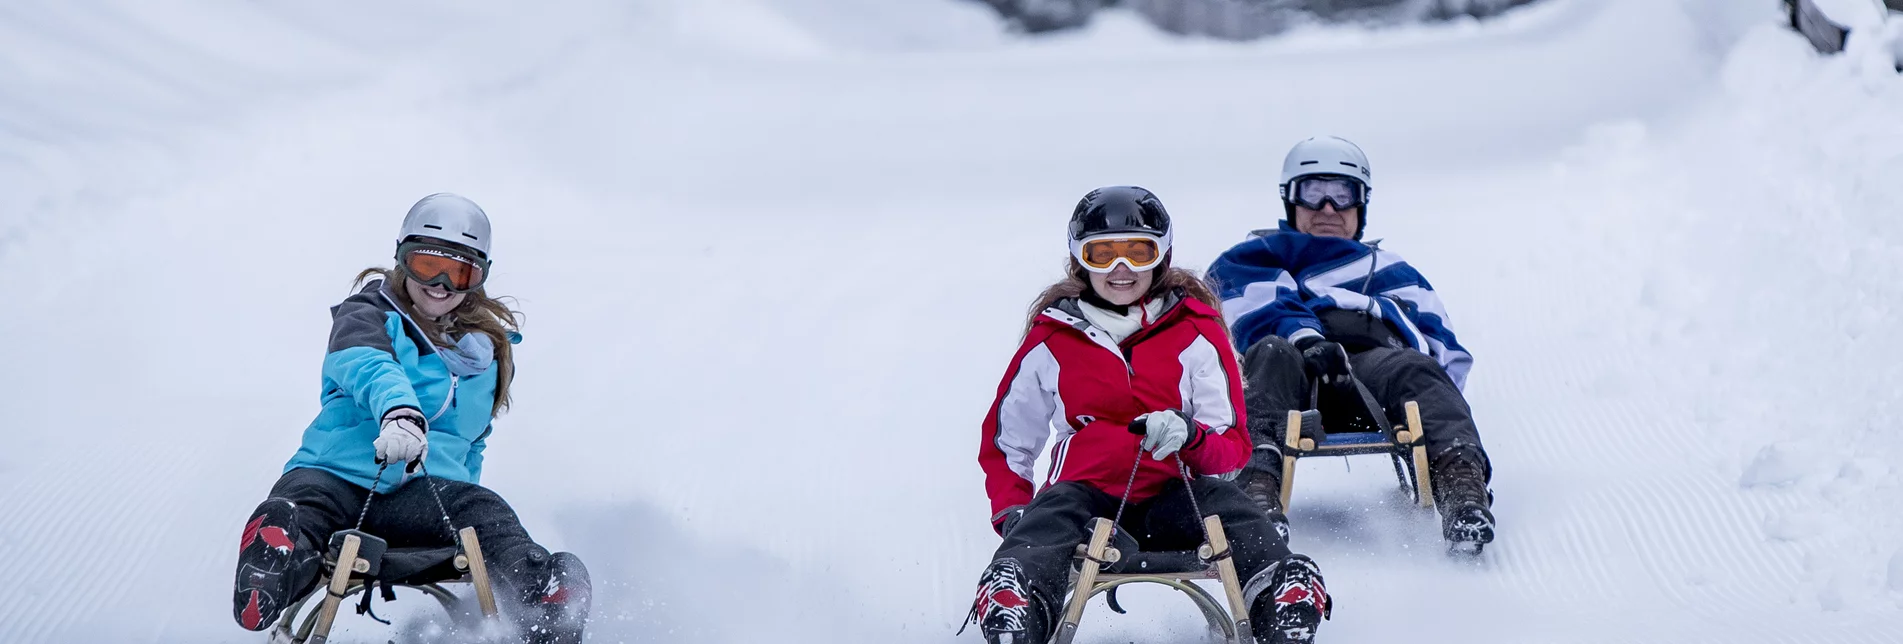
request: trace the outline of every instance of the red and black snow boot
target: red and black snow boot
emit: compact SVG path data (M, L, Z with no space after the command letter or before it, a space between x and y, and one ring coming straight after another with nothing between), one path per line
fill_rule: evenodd
M1256 640L1259 644L1311 644L1321 622L1330 616L1332 604L1317 566L1310 558L1298 554L1287 557L1274 567L1259 574L1260 581L1252 580L1244 594L1251 597L1251 617Z
M1047 639L1050 618L1042 601L1027 584L1021 565L1016 559L1005 558L993 561L981 576L978 592L966 623L977 622L987 644L1043 644Z
M496 569L503 585L498 587L510 601L505 611L516 625L526 644L581 644L592 601L592 586L588 571L577 556L566 552L550 553L540 546L529 544L514 563Z
M271 498L260 504L246 524L241 537L234 596L234 617L239 624L249 630L260 631L271 627L285 607L295 601L314 579L320 555L297 547L298 532L294 504L282 498Z
M578 557L569 552L558 552L548 556L548 576L542 587L530 595L530 608L541 616L541 622L527 628L527 641L531 644L581 644L592 601L592 587L589 573Z

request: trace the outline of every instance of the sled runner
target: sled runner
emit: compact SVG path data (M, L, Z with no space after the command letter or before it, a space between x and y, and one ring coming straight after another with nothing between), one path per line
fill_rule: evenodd
M322 584L289 606L271 632L270 644L322 644L326 642L341 602L353 595L363 593L357 612L382 621L371 610L372 586L380 587L385 602L394 600L394 586L412 587L436 599L447 610L455 614L457 599L444 585L473 584L482 615L491 619L498 615L493 590L474 527L458 531L458 546L427 548L388 548L384 540L356 529L341 531L332 536ZM322 598L300 621L297 616L312 599Z
M1089 541L1076 547L1080 566L1072 571L1070 595L1052 641L1056 644L1071 644L1088 600L1098 594L1107 593L1109 607L1120 614L1124 612L1116 599L1116 587L1134 583L1155 583L1171 587L1187 595L1207 619L1212 633L1226 644L1253 644L1255 640L1228 542L1218 516L1203 517L1208 540L1194 551L1142 552L1134 539L1115 529L1112 520L1105 518L1094 518ZM1217 600L1194 582L1208 579L1220 580L1230 609L1226 612ZM1120 538L1113 546L1113 533Z
M1414 401L1404 403L1404 424L1396 426L1363 384L1351 376L1348 387L1322 388L1319 383L1311 386L1310 407L1307 411L1289 410L1284 438L1280 499L1283 508L1290 507L1297 459L1318 456L1349 456L1383 454L1390 455L1400 488L1423 507L1433 507L1433 489L1418 404Z

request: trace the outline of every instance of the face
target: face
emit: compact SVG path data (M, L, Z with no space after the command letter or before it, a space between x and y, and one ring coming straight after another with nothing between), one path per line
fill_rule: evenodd
M1332 202L1324 202L1322 209L1318 210L1299 205L1294 206L1296 218L1295 225L1300 232L1318 236L1352 239L1358 231L1360 207L1350 208L1343 211L1337 211Z
M1096 294L1103 299L1117 305L1128 305L1137 301L1148 291L1152 283L1154 271L1135 271L1119 263L1110 273L1089 273L1090 283Z
M454 293L437 286L420 284L413 280L405 280L407 295L419 314L428 319L441 318L459 306L466 299L467 293Z

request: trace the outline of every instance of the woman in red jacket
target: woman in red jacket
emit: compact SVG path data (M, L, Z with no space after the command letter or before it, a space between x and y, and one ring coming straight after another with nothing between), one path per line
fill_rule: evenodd
M1191 272L1169 267L1172 234L1168 215L1156 195L1135 186L1093 190L1077 205L1069 224L1071 260L1067 278L1046 290L1033 310L1027 333L1004 378L984 425L980 460L994 512L992 520L1003 541L983 575L971 615L991 644L1043 644L1060 614L1074 548L1087 538L1087 523L1094 517L1112 517L1127 498L1119 526L1149 550L1194 549L1204 538L1193 506L1221 517L1234 549L1234 560L1260 643L1309 642L1330 607L1320 574L1311 559L1289 552L1285 518L1265 513L1223 476L1244 468L1252 449L1245 423L1239 368L1214 296ZM1034 495L1034 464L1055 426L1060 432L1043 489Z

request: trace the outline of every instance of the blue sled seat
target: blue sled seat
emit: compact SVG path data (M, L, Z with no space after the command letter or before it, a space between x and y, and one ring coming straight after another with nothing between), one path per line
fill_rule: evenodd
M1330 447L1339 446L1343 447L1369 445L1383 445L1390 444L1388 437L1376 432L1355 432L1351 433L1328 434L1321 445Z

